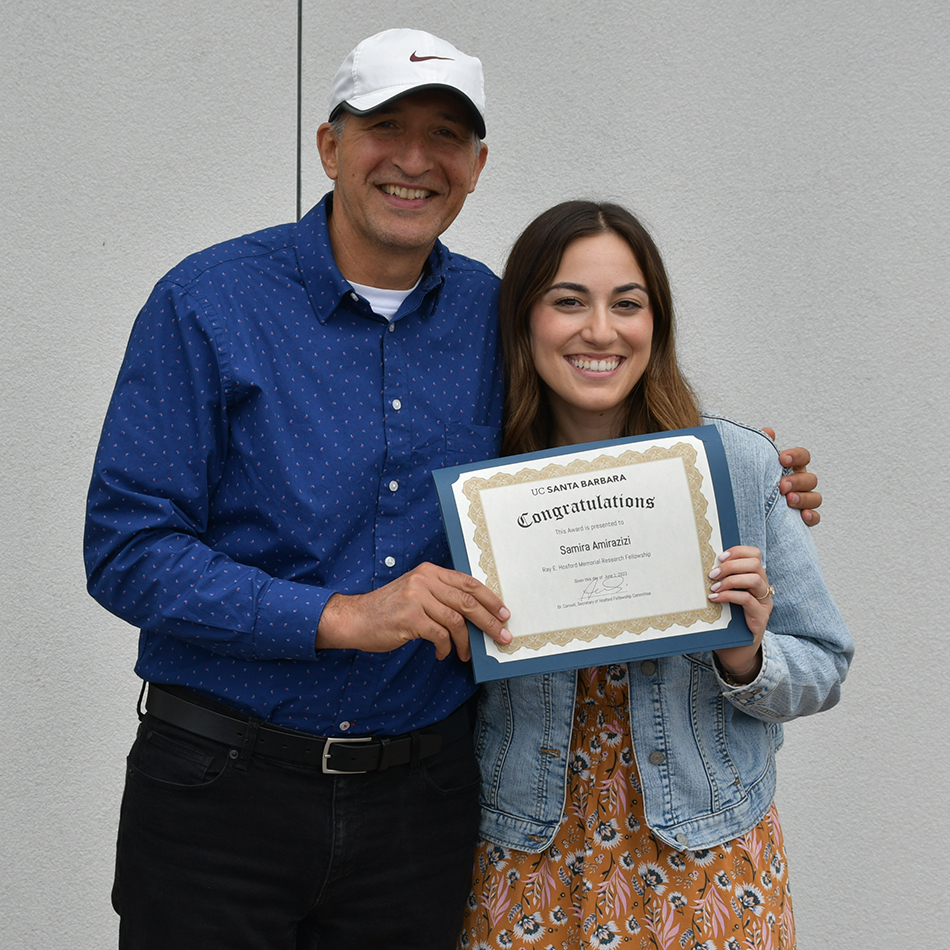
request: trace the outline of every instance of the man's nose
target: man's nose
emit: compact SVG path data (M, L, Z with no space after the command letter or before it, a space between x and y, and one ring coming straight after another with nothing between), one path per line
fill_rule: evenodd
M430 170L431 166L430 150L424 137L420 136L411 135L401 138L393 155L393 163L409 177L417 177Z

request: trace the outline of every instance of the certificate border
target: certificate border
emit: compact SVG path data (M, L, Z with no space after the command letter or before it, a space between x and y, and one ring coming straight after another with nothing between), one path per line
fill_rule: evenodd
M691 428L577 445L456 466L433 472L448 543L456 569L472 574L453 487L459 478L486 468L531 463L572 454L660 439L672 441L681 436L692 436L703 442L715 493L723 549L739 543L734 501L725 455L719 434L714 425ZM502 662L487 653L483 633L469 622L469 629L475 680L479 682L509 677L702 651L751 643L752 636L745 623L741 609L732 608L730 624L724 629L680 634L641 642L633 641L552 655L527 656ZM601 635L619 636L622 630L611 633L600 628L622 626L630 633L629 625L606 624L593 628L589 636L578 636L576 627L571 630L570 642ZM532 480L573 473L568 466L554 462L545 472L525 472ZM704 538L700 537L704 568L708 558L710 569L715 556L709 541L708 523ZM641 619L642 629L653 626L663 630L686 619L677 615L663 615L670 622L664 626L652 625L649 618ZM615 456L605 457L604 468L634 463ZM697 510L697 491L691 490L698 528L700 516L706 522L706 513ZM522 653L531 646L530 636L520 639L517 652ZM690 611L693 621L701 619L714 620L716 616L702 617L703 611ZM667 458L671 455L672 446L659 447ZM585 467L594 467L599 459L582 462ZM642 462L652 449L637 454ZM480 480L479 490L489 485L488 480ZM722 605L709 604L719 615ZM485 574L491 577L493 573L482 565ZM466 487L464 494L474 503Z
M462 491L470 503L467 518L475 525L474 540L481 553L478 564L487 579L485 585L505 596L497 572L494 551L486 522L481 493L487 489L630 466L660 460L679 459L683 464L692 504L703 572L712 570L716 555L710 542L712 531L707 515L708 503L700 490L702 476L696 465L698 451L691 445L681 441L668 446L651 446L641 453L632 447L620 455L602 455L590 460L572 459L566 464L550 463L542 469L523 469L515 473L497 472L489 478L468 478ZM552 645L565 645L579 641L590 641L602 636L612 639L627 633L636 635L650 628L664 630L676 625L690 626L698 621L714 622L722 615L722 604L708 601L703 608L644 617L633 621L617 621L593 625L584 625L535 633L518 638L508 645L497 647L500 652L513 655L522 651ZM468 473L461 473L459 477L464 478Z

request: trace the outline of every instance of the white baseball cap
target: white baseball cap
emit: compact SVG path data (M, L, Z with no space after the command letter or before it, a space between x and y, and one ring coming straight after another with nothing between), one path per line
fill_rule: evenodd
M370 113L392 100L421 89L444 89L459 97L470 107L478 136L485 138L485 101L483 71L480 60L463 53L449 43L424 31L405 29L393 29L378 33L358 44L348 55L335 76L331 89L329 116L331 120L343 109L358 115Z

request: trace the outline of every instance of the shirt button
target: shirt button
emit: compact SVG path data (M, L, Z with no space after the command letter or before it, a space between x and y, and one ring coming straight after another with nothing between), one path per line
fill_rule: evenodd
M665 754L659 751L653 751L648 758L649 762L654 765L662 765L666 760Z
M359 300L358 294L355 292L351 292L350 295L351 300L355 302Z
M395 558L391 556L386 557L384 562L386 566L391 568L395 566L396 562Z
M400 399L396 398L391 401L392 409L396 410L400 410L402 407L402 403Z
M397 480L391 480L388 486L391 491L394 492L398 491L399 484Z
M352 724L348 721L344 721L339 724L340 730L345 732L349 730Z
M642 663L640 668L642 673L645 675L653 675L656 671L656 663L651 660L647 660Z
M675 836L675 840L680 844L684 846L688 845L688 836L682 833L680 833Z
M390 323L388 327L388 332L394 332L395 328L395 324L394 323Z

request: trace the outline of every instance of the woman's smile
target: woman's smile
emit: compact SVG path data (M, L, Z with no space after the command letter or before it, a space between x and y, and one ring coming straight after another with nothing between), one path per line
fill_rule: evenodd
M571 356L564 358L577 370L594 378L601 377L607 374L615 372L623 361L623 357Z

